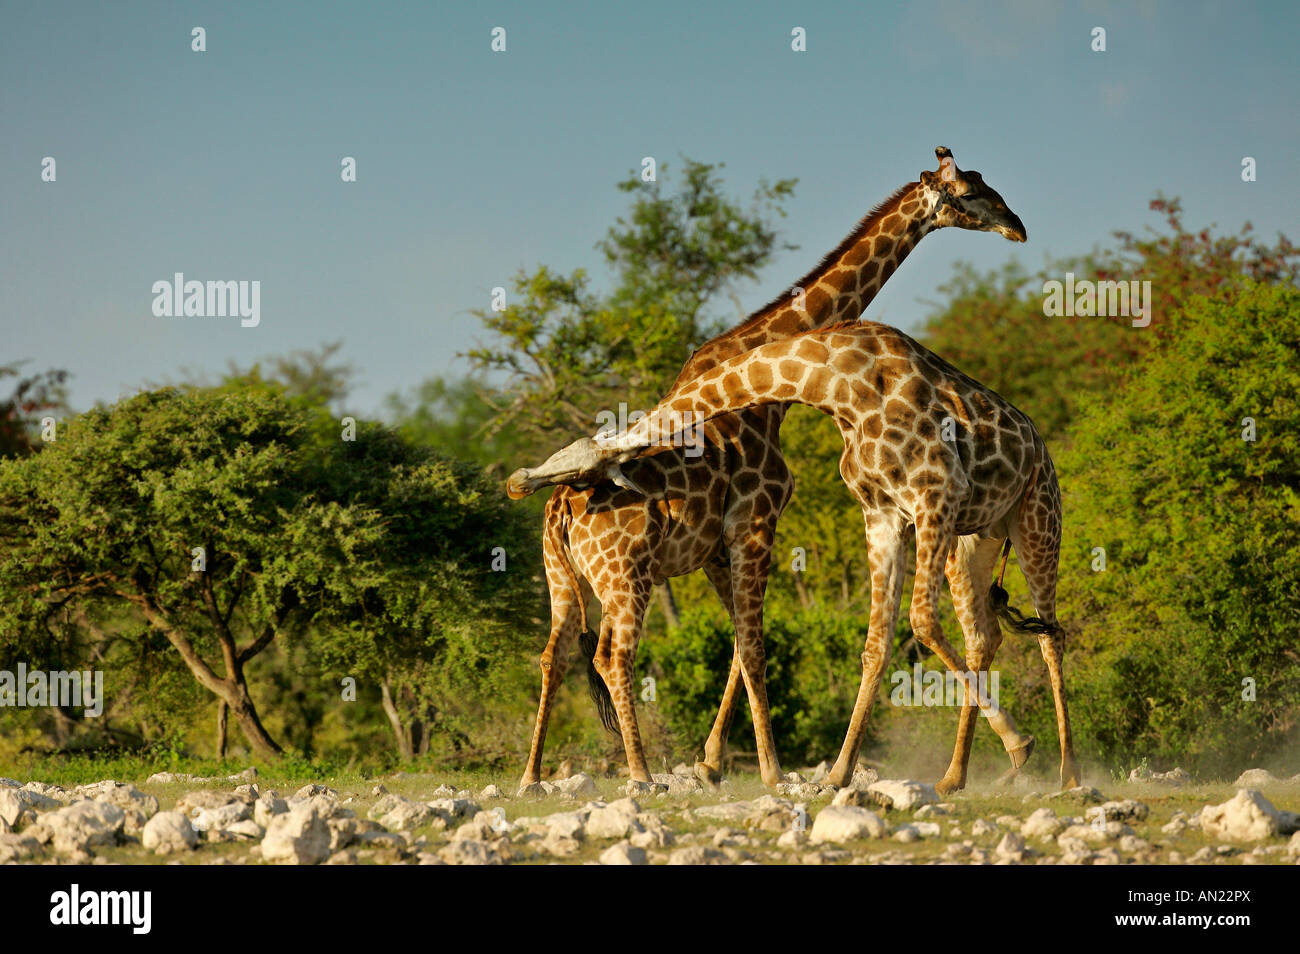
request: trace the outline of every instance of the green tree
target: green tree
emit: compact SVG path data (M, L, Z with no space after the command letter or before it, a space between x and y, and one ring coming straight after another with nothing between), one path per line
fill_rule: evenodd
M509 380L500 394L484 393L496 411L493 428L515 427L540 449L552 450L558 434L588 433L594 428L596 412L628 401L630 407L649 406L675 377L692 350L726 325L712 310L719 295L756 276L779 246L771 217L783 215L783 204L793 193L795 180L761 181L747 206L723 194L718 165L685 160L676 193L665 192L667 165L659 167L659 180L648 184L635 173L618 186L634 198L627 214L619 219L597 246L614 281L607 295L594 291L585 268L564 275L544 265L515 277L512 300L503 311L476 311L495 342L468 352L477 369L505 373Z
M1139 752L1160 759L1216 768L1224 760L1254 765L1300 725L1300 438L1300 293L1289 283L1273 287L1247 281L1234 284L1228 297L1193 296L1171 315L1165 332L1110 400L1098 395L1088 402L1074 432L1074 447L1062 460L1066 521L1062 589L1063 618L1076 622L1078 646L1089 663L1071 683L1082 729L1104 756L1117 761ZM1091 571L1095 546L1105 549L1105 571Z
M278 638L321 637L330 626L334 649L345 645L355 658L391 659L399 642L417 658L438 651L438 633L497 618L491 599L524 586L525 575L490 571L491 540L509 541L517 519L473 470L412 447L379 425L359 426L355 440L317 440L305 411L271 389L231 388L152 391L73 418L40 454L0 463L0 645L7 657L40 643L50 634L86 628L110 635L130 626L166 640L197 682L227 706L255 751L269 758L281 750L262 723L244 670Z

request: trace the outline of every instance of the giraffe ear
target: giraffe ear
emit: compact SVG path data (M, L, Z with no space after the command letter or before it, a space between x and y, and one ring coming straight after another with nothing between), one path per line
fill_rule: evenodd
M940 172L926 170L921 173L920 178L921 184L927 188L940 192L951 194L953 190L954 181L949 180L945 180Z

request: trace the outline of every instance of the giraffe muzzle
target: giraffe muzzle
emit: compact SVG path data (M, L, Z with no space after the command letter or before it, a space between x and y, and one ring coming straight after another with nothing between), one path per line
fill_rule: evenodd
M581 438L552 455L547 461L535 468L522 468L515 471L508 479L506 485L507 495L513 499L520 499L533 493L543 486L581 482L590 482L606 478L610 462L624 456L618 451L603 447L591 438Z

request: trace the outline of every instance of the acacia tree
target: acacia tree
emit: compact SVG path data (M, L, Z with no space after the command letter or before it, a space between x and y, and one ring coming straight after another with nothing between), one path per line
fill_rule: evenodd
M779 244L772 216L784 216L783 203L792 195L796 180L760 181L747 206L722 193L721 166L684 159L678 190L666 191L668 165L661 165L657 181L646 183L635 172L617 187L633 197L632 205L596 246L614 280L607 295L593 290L587 270L579 268L566 275L544 265L514 277L512 300L503 311L476 311L495 341L467 353L477 369L507 373L508 383L500 393L484 392L496 411L491 429L513 426L536 441L538 450L551 447L559 438L592 431L598 410L616 408L619 402L650 406L673 380L693 349L726 326L712 310L723 293L734 295L737 283L754 278L778 248L794 248Z
M411 633L427 632L454 605L457 626L488 614L487 594L519 585L520 574L492 574L486 551L510 531L511 512L483 487L471 487L475 473L410 447L378 426L359 428L355 440L322 440L318 422L271 388L228 387L213 389L159 389L73 418L44 450L25 459L0 462L0 646L9 654L70 626L105 629L140 625L166 639L199 684L220 699L219 719L227 707L256 753L271 758L282 750L263 725L245 675L246 665L280 637L305 637L346 621L358 641L389 632L389 643Z
M1075 621L1081 651L1093 659L1080 682L1080 724L1104 754L1117 762L1139 751L1165 762L1215 768L1254 764L1293 737L1300 720L1300 531L1300 319L1300 292L1288 283L1271 286L1241 280L1226 299L1195 296L1170 318L1170 328L1109 401L1093 397L1076 427L1074 447L1062 460L1066 509L1062 618ZM1096 572L1096 547L1105 557L1104 572Z

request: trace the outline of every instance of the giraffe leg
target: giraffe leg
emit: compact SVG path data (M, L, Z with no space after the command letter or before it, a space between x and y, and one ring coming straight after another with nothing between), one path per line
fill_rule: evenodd
M872 594L868 637L861 657L862 677L846 736L838 757L827 777L827 783L844 788L852 780L867 721L881 682L888 649L896 626L905 569L906 518L898 512L881 512L873 509L865 511L866 531L872 582Z
M650 784L652 780L645 757L635 710L634 673L635 656L641 627L651 588L649 579L630 570L612 575L621 584L617 594L600 594L603 609L600 637L594 659L595 668L608 689L617 715L632 780Z
M580 626L579 599L588 600L591 592L583 584L583 592L575 595L569 585L551 581L552 624L548 643L540 658L542 684L538 710L526 768L520 783L520 791L540 781L542 754L552 706L569 664L572 647Z
M996 565L1001 540L972 536L962 536L947 558L946 571L954 607L965 637L967 674L989 686L988 672L1002 639L1002 633L991 607L986 583ZM942 779L936 785L936 790L944 794L964 788L979 704L968 685L960 717L956 744L950 766ZM1018 732L1010 715L993 701L984 710L991 726L998 734L1012 761L1012 768L1005 779L1019 770L1033 750L1034 738Z
M915 637L939 657L949 670L966 677L966 666L946 638L939 621L938 604L944 569L957 542L952 530L952 509L944 501L936 500L917 519L917 559L910 618ZM994 719L1002 720L1009 718L989 700L979 700L972 691L973 687L967 681L964 701L974 705L963 705L954 760L942 782L945 792L964 785L967 763L974 727L974 709L978 707ZM987 668L984 646L976 646L977 667Z
M1049 465L1045 474L1030 491L1012 528L1011 539L1018 556L1021 570L1027 582L1036 615L1049 631L1038 633L1039 646L1047 667L1052 686L1061 752L1060 778L1063 789L1079 786L1079 772L1073 749L1066 697L1063 665L1064 633L1055 617L1055 602L1061 532L1061 515L1059 489L1054 471Z
M742 540L733 545L731 562L733 617L736 635L736 648L749 699L759 761L760 774L765 785L773 788L782 781L771 722L765 679L766 663L763 633L763 603L768 573L773 531L766 527L753 530Z
M703 783L711 787L716 786L722 779L721 769L739 691L742 685L740 644L735 641L726 685L716 718L705 744L704 758L695 764L695 775ZM730 565L722 563L708 563L703 569L734 623L735 616L732 601L732 589Z

